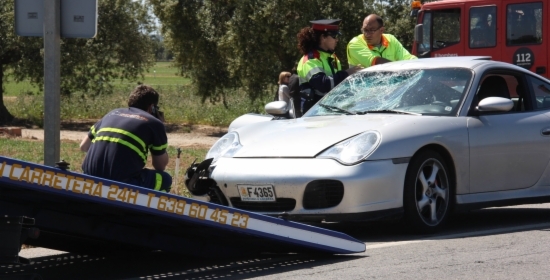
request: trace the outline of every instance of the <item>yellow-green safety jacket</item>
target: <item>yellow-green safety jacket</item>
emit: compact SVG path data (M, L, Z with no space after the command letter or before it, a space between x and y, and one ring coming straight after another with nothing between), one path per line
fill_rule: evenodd
M301 58L298 64L297 71L299 77L300 89L302 91L306 89L311 88L316 95L323 96L348 76L347 71L342 71L342 67L340 61L334 53L326 52L322 50L313 50Z
M417 57L409 53L393 35L389 34L383 34L380 46L378 47L368 44L364 35L363 34L355 37L347 44L347 57L350 68L359 65L367 67L375 65L377 57L381 57L393 61L417 59Z

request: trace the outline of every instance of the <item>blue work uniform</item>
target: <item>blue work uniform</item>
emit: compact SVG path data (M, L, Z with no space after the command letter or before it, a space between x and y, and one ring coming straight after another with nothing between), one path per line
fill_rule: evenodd
M130 107L112 110L90 128L88 135L92 142L84 160L82 167L85 174L127 183L157 190L169 191L172 181L171 176L164 171L145 169L149 151L154 155L162 155L166 152L167 144L167 137L163 123L147 112L137 108Z

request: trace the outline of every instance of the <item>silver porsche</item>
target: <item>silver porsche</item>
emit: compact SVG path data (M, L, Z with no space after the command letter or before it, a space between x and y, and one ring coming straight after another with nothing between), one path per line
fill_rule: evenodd
M265 106L270 116L244 116L234 122L229 132L215 143L206 156L207 160L188 187L197 199L205 199L238 208L298 221L338 221L401 218L411 227L422 232L431 232L439 229L453 210L550 201L550 80L515 65L492 61L485 57L447 57L394 62L367 68L349 77L327 94L301 118L293 118L281 100Z

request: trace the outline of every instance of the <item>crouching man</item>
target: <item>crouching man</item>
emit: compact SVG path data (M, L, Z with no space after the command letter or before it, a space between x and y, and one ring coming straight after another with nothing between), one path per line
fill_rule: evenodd
M140 85L133 90L129 97L128 108L121 108L115 109L106 114L103 118L93 125L80 144L80 148L83 152L87 152L82 167L85 174L135 185L159 191L170 191L172 180L170 175L164 171L169 161L167 151L167 137L164 125L164 116L158 109L159 94L151 87L144 85ZM145 168L149 149L151 154L154 170Z

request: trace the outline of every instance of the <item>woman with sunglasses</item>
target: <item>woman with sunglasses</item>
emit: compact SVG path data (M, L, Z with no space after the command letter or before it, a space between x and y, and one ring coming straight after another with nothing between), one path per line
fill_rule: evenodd
M342 81L348 76L363 68L358 66L342 71L341 63L334 53L334 50L338 41L338 36L341 35L339 28L340 19L326 19L322 20L311 21L312 26L301 29L297 35L298 41L298 47L303 55L298 64L297 72L298 72L302 102L302 112L304 113L308 110L328 92Z

